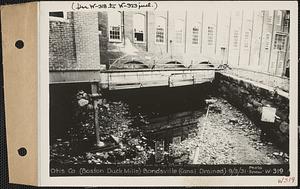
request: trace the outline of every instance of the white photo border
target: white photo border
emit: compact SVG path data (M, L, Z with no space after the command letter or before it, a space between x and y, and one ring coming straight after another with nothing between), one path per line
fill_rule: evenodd
M298 109L298 39L298 12L297 8L298 6L296 1L226 1L213 2L203 1L177 1L173 2L167 1L156 1L158 8L154 11L167 10L173 10L185 8L191 10L201 6L200 10L215 9L233 9L240 9L273 10L277 9L284 10L290 10L291 19L290 28L290 63L291 67L290 90L290 128L289 132L290 162L290 177L295 177L296 182L290 183L279 184L277 179L282 179L282 176L176 176L176 179L172 176L86 176L74 177L70 176L66 177L50 177L49 172L49 159L50 155L49 148L49 12L57 10L72 11L72 1L63 2L54 1L50 2L39 2L39 41L38 47L39 51L39 87L38 91L39 97L38 101L40 106L38 107L39 113L38 148L39 160L38 164L39 170L38 184L42 186L294 186L298 184L298 128L297 115ZM109 3L109 1L99 1L93 3ZM89 11L102 11L98 9ZM113 2L118 4L118 1ZM84 3L90 3L85 1Z

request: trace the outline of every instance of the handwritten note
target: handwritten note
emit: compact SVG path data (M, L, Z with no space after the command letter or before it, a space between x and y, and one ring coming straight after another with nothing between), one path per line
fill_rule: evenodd
M294 177L283 177L280 179L278 179L278 184L292 183L296 182L296 178Z
M153 10L157 9L157 5L158 6L156 2L148 2L144 1L146 2L122 2L112 3L114 2L106 3L97 3L79 2L73 2L71 6L72 10L76 11L83 10L97 10L110 9L114 9L141 10Z

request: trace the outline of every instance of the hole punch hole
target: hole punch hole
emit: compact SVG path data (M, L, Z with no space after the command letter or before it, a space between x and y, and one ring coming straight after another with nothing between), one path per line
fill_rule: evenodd
M23 157L24 155L25 157L27 153L27 149L23 147L18 149L18 154Z
M17 40L15 44L15 45L18 49L22 49L24 46L24 42L21 40Z

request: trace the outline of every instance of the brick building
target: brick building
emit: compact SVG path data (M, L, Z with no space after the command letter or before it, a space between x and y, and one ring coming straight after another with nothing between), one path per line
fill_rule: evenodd
M105 68L147 68L162 67L169 62L181 63L180 66L196 66L200 62L207 60L213 63L222 64L227 64L231 67L265 73L271 75L282 76L286 74L287 63L289 58L289 11L276 10L272 11L252 11L242 10L240 11L204 11L194 12L184 11L180 12L170 11L160 12L156 11L142 12L124 11L106 12L51 12L49 16L50 26L49 38L50 72L65 71L88 71L92 77L95 72ZM136 64L125 64L132 61Z

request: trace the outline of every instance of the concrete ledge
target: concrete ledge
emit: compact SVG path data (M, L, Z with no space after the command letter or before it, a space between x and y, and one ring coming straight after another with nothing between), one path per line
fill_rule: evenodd
M98 70L79 70L81 71L75 70L65 70L67 71L62 71L50 72L49 75L50 84L67 83L75 83L94 82L99 82L100 78L100 71Z
M232 69L224 71L224 73L228 73L228 74L236 76L249 80L266 85L267 86L271 86L282 90L288 92L289 90L289 85L290 81L289 78L285 77L282 77L270 74L271 73L266 73L256 70L252 70L240 68L232 68Z
M254 85L258 87L269 91L273 91L278 93L280 95L286 98L289 98L289 93L282 90L276 87L269 86L265 84L254 81L247 79L234 75L227 73L220 73L224 76L230 77L238 81L241 81L246 82L250 84Z

